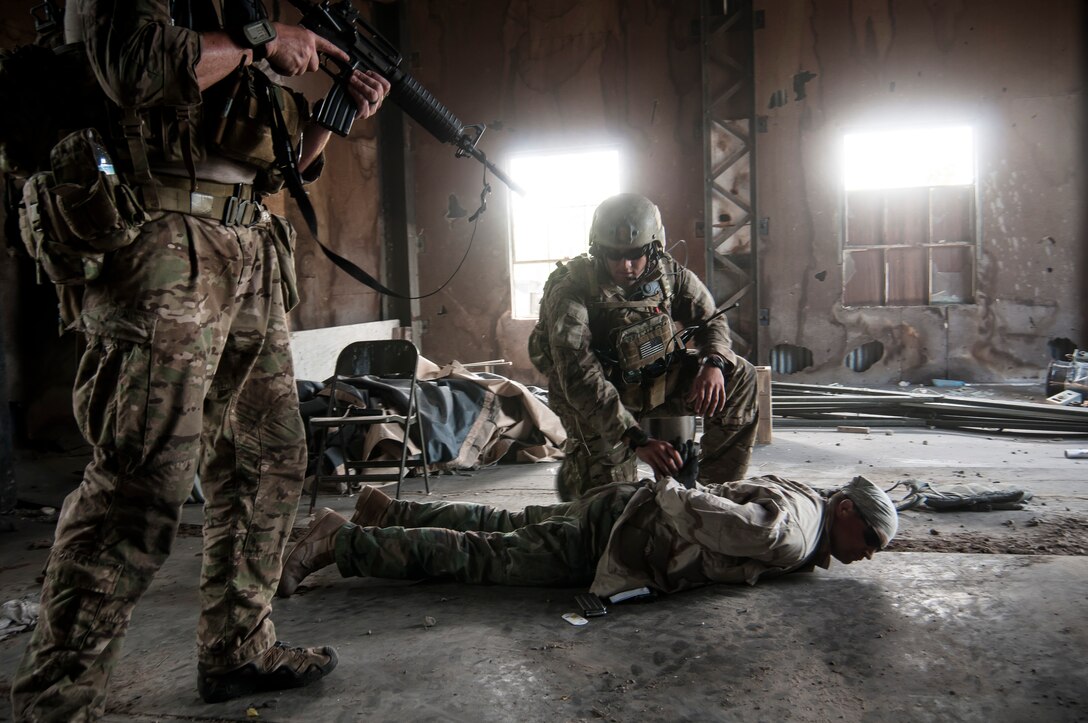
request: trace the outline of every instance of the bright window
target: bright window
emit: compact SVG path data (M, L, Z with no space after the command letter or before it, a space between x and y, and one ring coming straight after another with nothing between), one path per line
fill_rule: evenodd
M975 199L975 145L973 129L967 125L851 133L844 138L844 192L843 302L845 306L906 306L973 303L976 244Z
M967 125L941 128L921 128L850 133L845 136L845 184L848 191L854 190L967 185L975 182L974 138L972 128Z
M555 267L556 261L572 258L586 251L593 212L602 200L620 191L620 161L618 149L606 149L581 152L518 155L510 160L510 176L526 190L525 195L511 194L511 276L514 319L537 319L544 283Z

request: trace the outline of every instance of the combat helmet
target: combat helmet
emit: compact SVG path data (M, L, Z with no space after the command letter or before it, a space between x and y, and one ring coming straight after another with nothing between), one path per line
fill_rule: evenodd
M589 236L589 247L591 255L598 256L599 250L630 251L642 249L648 254L656 243L656 249L662 248L665 241L665 233L658 207L644 196L633 193L623 193L606 198L595 210Z

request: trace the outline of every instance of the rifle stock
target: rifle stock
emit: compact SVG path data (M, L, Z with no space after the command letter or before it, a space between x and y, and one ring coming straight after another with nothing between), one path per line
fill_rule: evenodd
M327 59L338 66L335 72L323 63L322 68L334 78L334 86L321 102L315 116L318 123L341 136L349 133L358 109L347 89L347 82L355 70L371 70L387 79L392 87L388 98L438 140L456 147L458 157L468 155L479 161L510 188L520 194L524 194L523 189L487 159L477 146L485 127L481 125L466 126L411 75L401 68L402 58L397 49L360 16L350 0L289 0L302 14L300 25L332 42L349 56L350 60L346 65L335 59Z

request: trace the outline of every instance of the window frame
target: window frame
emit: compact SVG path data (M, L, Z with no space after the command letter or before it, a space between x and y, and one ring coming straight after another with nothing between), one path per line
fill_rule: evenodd
M550 255L524 260L518 258L518 201L511 191L508 219L508 265L511 318L515 320L534 321L539 318L539 306L533 303L530 290L528 314L519 306L519 297L525 293L517 288L520 280L516 268L534 265L547 265L547 270L543 277L532 281L539 282L541 294L544 283L558 262L567 260L588 250L588 235L593 212L601 201L624 188L625 170L625 155L619 143L602 143L597 145L574 148L546 148L520 151L512 153L506 158L506 167L511 169L511 174L518 183L531 190L531 183L515 175L519 159L532 158L540 159L574 157L579 155L608 154L614 157L610 162L614 164L615 178L609 181L609 189L600 193L591 200L577 204L567 204L564 208L572 209L576 207L582 209L580 247L576 253L554 258ZM568 173L578 173L576 169Z
M971 183L848 188L845 167L839 187L841 195L840 266L842 273L841 303L844 308L928 308L976 304L980 247L981 222L979 209L978 156L978 128L976 124L960 123L934 127L971 127ZM867 224L857 217L868 213L869 238L859 241L857 232ZM869 196L869 210L858 211L859 201ZM848 133L868 131L860 128L843 134L843 147ZM870 277L858 277L858 273L867 273Z

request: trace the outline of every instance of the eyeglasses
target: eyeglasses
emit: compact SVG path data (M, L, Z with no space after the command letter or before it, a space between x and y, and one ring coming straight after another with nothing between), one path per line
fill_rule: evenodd
M855 508L855 512L860 520L864 523L865 527L863 533L863 539L867 547L872 548L878 551L882 550L882 543L879 536L874 529L857 508Z
M863 534L864 540L867 547L873 548L879 551L882 547L881 540L873 528L867 524Z
M603 251L605 258L611 261L615 261L628 260L633 261L647 255L648 251L648 246L644 246L639 248L626 250L612 249L604 249Z

